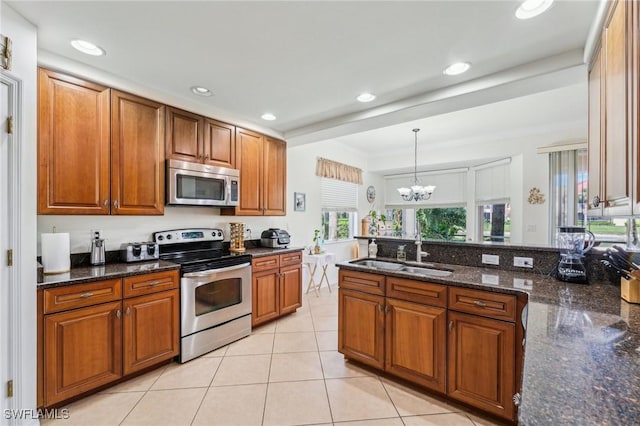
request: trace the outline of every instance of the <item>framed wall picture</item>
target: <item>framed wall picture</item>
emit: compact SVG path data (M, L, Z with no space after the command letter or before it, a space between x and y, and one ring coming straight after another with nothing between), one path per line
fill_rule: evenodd
M306 194L304 193L298 192L294 192L294 211L305 211L306 207Z

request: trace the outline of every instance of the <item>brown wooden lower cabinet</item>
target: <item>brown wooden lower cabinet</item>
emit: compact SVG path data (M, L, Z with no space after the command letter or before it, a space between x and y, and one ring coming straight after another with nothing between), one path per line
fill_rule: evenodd
M179 293L177 289L124 300L123 306L124 318L124 345L123 374L129 374L151 366L163 360L177 355L179 351Z
M384 297L350 290L339 289L338 343L338 350L347 357L381 369L384 369Z
M448 387L447 392L451 397L500 416L511 419L515 413L512 398L515 392L515 324L507 322L449 311L449 326Z
M295 312L302 304L302 281L301 252L283 254L256 258L252 259L252 326L259 325L289 313Z
M515 340L524 338L518 320L527 299L517 296L451 286L347 270L340 270L338 342L338 349L346 358L364 363L510 421L515 421L517 413L512 399L520 385L519 373L522 350ZM380 289L386 289L380 296Z
M122 303L119 301L47 315L44 319L44 350L45 354L44 365L45 372L44 379L46 405L54 404L119 379L122 372L122 336L121 315Z
M38 369L38 407L48 407L115 381L127 375L170 359L179 354L179 309L178 270L147 274L164 285L149 288L146 294L122 299L122 280L116 279L38 290ZM139 280L139 277L126 277L125 282Z
M385 370L396 375L441 392L445 392L446 342L446 309L387 298L385 326L386 349L385 360Z

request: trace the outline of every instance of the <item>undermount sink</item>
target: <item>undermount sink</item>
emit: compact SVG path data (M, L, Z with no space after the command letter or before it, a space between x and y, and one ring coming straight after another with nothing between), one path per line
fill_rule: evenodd
M357 265L381 269L390 270L398 270L404 267L404 265L397 263L381 261L373 260L362 260L358 261L350 262Z
M441 277L450 276L452 271L444 269L427 268L415 266L409 266L398 263L366 259L364 260L357 260L350 263L357 265L391 271L404 272L412 274L421 275Z
M398 270L404 272L420 275L424 275L440 277L450 276L453 272L449 270L428 268L404 266Z

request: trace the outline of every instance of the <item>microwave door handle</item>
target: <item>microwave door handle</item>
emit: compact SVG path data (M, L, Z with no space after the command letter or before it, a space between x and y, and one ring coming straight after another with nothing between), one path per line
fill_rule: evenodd
M248 267L250 266L250 263L244 263L242 264L228 267L217 269L207 270L209 271L197 272L187 273L182 276L188 278L199 278L218 275L217 274L231 271Z
M231 204L232 200L231 199L231 178L227 176L225 179L226 185L226 202L224 202L228 205Z

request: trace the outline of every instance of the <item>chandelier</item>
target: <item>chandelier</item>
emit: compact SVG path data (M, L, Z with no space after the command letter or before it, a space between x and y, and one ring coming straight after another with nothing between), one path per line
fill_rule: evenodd
M429 200L436 187L432 185L424 186L419 185L419 182L417 176L417 133L421 130L418 128L414 128L413 131L415 136L414 141L414 184L410 188L402 187L397 189L404 201L424 201Z

